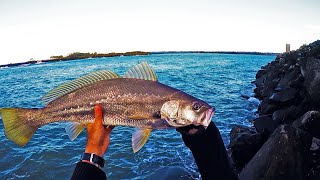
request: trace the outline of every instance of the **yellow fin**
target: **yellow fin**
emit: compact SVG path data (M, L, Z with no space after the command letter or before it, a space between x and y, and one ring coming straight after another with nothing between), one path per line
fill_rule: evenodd
M141 79L153 81L157 81L157 78L155 73L151 67L149 66L147 62L141 62L141 63L134 66L127 71L122 77L125 78L130 78Z
M144 145L147 141L150 135L152 129L141 129L137 128L135 132L133 133L132 138L132 144L133 152L135 153L139 151Z
M41 112L41 109L31 109L11 108L2 108L4 109L0 109L0 111L2 118L5 130L5 133L8 138L18 145L23 147L24 146L28 143L35 132L38 128L37 122L41 122L41 119L37 119L38 114Z
M65 128L66 131L71 141L75 140L78 135L82 132L85 126L84 124L76 122L72 122L74 123L68 123L66 127Z

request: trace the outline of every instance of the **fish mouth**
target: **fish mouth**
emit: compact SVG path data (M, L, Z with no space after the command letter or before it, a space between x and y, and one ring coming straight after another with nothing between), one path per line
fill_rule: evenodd
M197 126L200 125L204 126L205 129L207 129L207 127L208 127L215 112L215 108L210 108L212 109L209 109L201 114L194 122L193 124Z

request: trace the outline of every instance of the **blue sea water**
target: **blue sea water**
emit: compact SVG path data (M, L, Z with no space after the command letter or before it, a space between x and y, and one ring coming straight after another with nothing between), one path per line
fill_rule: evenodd
M207 102L217 109L213 120L219 129L226 146L229 142L229 132L235 124L250 125L250 121L255 117L257 102L251 98L247 100L239 97L243 94L252 95L254 86L251 82L255 80L255 74L260 67L275 59L275 56L218 54L194 53L185 54L158 54L143 56L101 58L37 64L21 67L15 67L0 69L0 108L8 107L38 108L43 107L40 100L49 90L63 83L94 71L106 69L112 70L120 75L125 73L128 68L142 61L147 61L154 69L160 82L184 91ZM86 142L86 132L82 133L75 141L70 141L64 130L64 123L55 123L44 126L39 129L28 144L24 148L19 147L5 137L2 121L0 121L0 179L69 179L84 149ZM191 153L184 144L179 133L174 130L157 130L153 131L148 142L137 154L133 154L131 146L131 134L134 129L127 127L117 127L112 131L111 143L105 156L106 164L104 170L107 174L108 179L145 179L155 174L161 179L162 172L169 167L180 167L180 179L200 179L199 174Z

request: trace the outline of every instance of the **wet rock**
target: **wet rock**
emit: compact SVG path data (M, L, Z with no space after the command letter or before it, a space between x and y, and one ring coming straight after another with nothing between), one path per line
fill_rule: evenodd
M310 170L308 173L309 179L316 180L320 179L320 139L314 138L312 140L312 144L310 148L311 156L312 154L312 162Z
M267 70L266 69L262 69L258 71L256 75L256 79L259 78L267 72Z
M233 143L238 135L241 134L254 134L258 132L254 131L256 130L250 127L239 125L235 125L237 126L234 126L230 132L230 143Z
M300 73L297 78L289 83L289 86L293 88L302 88L303 86L304 78Z
M259 110L259 114L262 115L269 115L274 113L278 108L278 106L267 103L269 102L263 101L262 100Z
M262 98L266 98L265 97L269 98L273 93L274 88L276 84L277 83L272 83L272 82L268 84L266 88L264 88L260 91Z
M241 97L245 99L249 99L250 97L250 96L242 94Z
M308 166L310 159L309 148L311 144L311 139L313 139L301 130L295 128L289 125L280 125L277 129L251 160L240 173L239 179L247 180L251 180L276 179L306 179L308 174L307 173L309 169Z
M272 95L269 99L271 102L276 103L288 103L292 102L295 98L298 91L297 89L293 88L288 88L280 92L276 92L272 94Z
M263 115L265 116L261 116L253 120L254 127L256 128L257 132L261 133L264 132L268 134L272 134L277 127L278 127L278 124L274 121L273 121L271 117L267 115Z
M292 122L296 119L297 119L297 116L300 112L301 108L298 107L293 105L287 108L278 110L273 113L272 117L273 121L277 122L278 124L282 124Z
M292 124L293 126L301 129L304 130L312 135L312 136L320 139L320 112L318 111L308 111L298 119Z
M289 73L285 74L285 76L280 80L278 85L277 85L276 89L280 89L285 90L283 89L289 88L289 83L297 78L300 73L300 69L297 69Z
M320 139L314 138L312 138L312 143L310 147L311 152L312 151L316 151L320 150Z
M301 67L301 72L304 78L305 78L304 85L310 97L310 101L314 103L318 103L320 100L320 59L310 58L308 58L305 63L306 64Z
M235 167L239 171L248 163L255 154L260 148L266 140L268 138L262 133L257 133L251 129L241 126L236 126L231 130L230 137L231 137L229 147L231 151L231 157Z
M308 174L308 179L311 180L319 180L320 178L320 165L318 165L316 166L311 168Z

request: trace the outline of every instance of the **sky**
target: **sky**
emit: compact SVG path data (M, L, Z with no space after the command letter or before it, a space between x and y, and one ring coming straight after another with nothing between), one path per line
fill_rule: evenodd
M73 52L96 52L100 53L138 51L248 51L271 52L284 52L286 43L291 44L291 49L296 49L306 43L310 43L320 38L320 0L314 0L193 0L71 0L0 0L0 64L4 64L27 61L32 58L37 60L46 59L53 55L67 55Z

